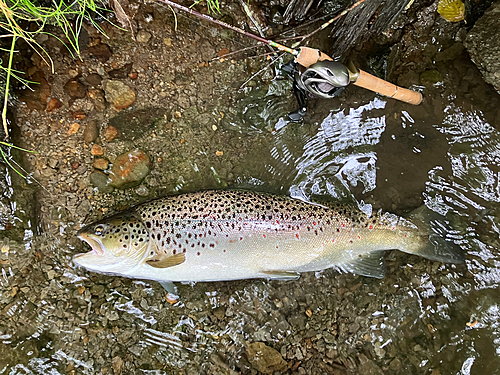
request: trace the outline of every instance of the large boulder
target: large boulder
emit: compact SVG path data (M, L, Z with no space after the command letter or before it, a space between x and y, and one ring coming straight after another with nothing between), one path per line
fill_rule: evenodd
M500 93L500 0L497 0L476 23L469 33L464 43L472 59L482 73L486 82L494 86L496 90Z

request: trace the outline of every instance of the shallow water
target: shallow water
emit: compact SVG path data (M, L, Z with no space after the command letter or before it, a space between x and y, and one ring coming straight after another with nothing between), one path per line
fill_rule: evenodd
M71 256L86 249L74 236L77 224L65 207L51 208L40 225L41 234L22 243L13 243L1 253L0 298L0 374L132 373L145 374L199 373L212 374L255 373L255 364L245 350L249 342L263 342L276 349L288 363L288 373L346 373L347 369L359 374L491 374L499 372L500 362L499 250L500 216L500 137L498 120L499 96L484 84L470 62L463 60L467 77L450 68L450 80L425 89L426 101L416 108L350 86L339 99L312 101L304 123L289 123L285 117L292 106L289 83L280 80L248 90L234 106L216 108L226 114L218 126L233 137L231 151L236 152L241 144L241 155L231 159L231 178L225 165L198 166L196 145L175 157L188 159L189 166L181 177L166 181L172 192L225 185L289 195L305 200L336 199L358 202L365 211L383 209L403 216L423 205L447 217L453 229L452 233L466 254L466 265L447 265L396 252L387 254L387 275L382 281L329 270L305 274L295 282L251 280L179 285L180 300L172 304L165 299L165 291L156 283L99 275L72 266ZM156 142L166 141L169 135L158 132ZM187 118L185 128L196 128L195 120Z

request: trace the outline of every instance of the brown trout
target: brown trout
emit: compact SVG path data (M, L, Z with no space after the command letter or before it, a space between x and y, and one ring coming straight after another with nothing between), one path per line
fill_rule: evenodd
M396 249L440 262L458 263L463 261L459 246L442 238L429 230L426 225L417 225L406 219L387 213L378 213L368 216L360 210L347 206L326 207L287 197L241 191L202 191L201 192L160 198L140 205L82 228L76 235L92 247L92 251L74 256L74 263L93 271L149 280L194 282L260 278L288 280L298 278L301 272L316 271L335 267L343 271L378 278L384 277L383 250Z

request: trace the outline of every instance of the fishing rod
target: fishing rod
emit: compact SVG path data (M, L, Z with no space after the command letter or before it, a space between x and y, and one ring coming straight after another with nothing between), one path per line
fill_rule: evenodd
M239 33L282 51L292 54L296 63L307 69L317 63L323 61L333 61L333 59L325 53L313 48L307 47L291 48L271 40L269 40L222 21L215 19L209 15L203 14L192 9L169 0L157 0L172 7L183 11L199 18L203 19ZM422 94L396 85L358 69L351 64L347 68L348 80L344 86L350 83L363 88L373 91L382 95L402 101L410 104L417 105L421 103L423 99ZM329 25L330 21L326 23Z

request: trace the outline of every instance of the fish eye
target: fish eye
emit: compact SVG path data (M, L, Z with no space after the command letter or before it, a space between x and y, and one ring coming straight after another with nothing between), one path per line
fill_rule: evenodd
M94 233L97 235L103 235L106 230L106 226L103 224L98 224L94 229Z

